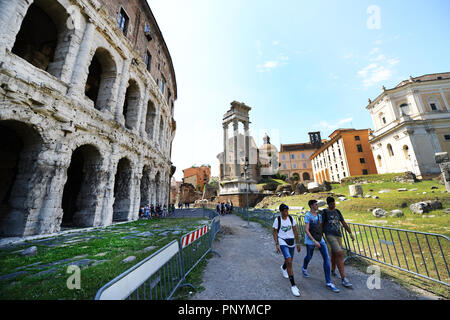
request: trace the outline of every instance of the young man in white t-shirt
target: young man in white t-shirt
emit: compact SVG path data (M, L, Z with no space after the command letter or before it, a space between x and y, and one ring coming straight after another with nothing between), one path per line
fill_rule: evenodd
M281 268L284 277L289 279L291 283L291 292L296 296L300 296L299 290L295 283L292 265L293 258L296 246L298 252L302 251L301 248L296 225L297 225L296 220L289 216L288 210L289 210L288 206L282 203L279 208L281 214L280 218L276 218L273 224L273 236L275 241L277 253L282 253L285 259L285 263ZM279 227L279 221L281 222Z

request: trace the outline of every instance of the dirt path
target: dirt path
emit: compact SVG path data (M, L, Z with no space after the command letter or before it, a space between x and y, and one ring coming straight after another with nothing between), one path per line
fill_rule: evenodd
M300 253L295 252L294 261L294 277L301 294L299 298L292 296L289 280L282 277L280 267L283 262L283 256L276 254L273 238L270 232L257 223L251 222L249 228L245 228L248 222L235 215L228 215L221 218L221 239L213 244L213 249L220 253L221 257L214 255L209 261L204 273L202 286L206 287L204 291L193 295L191 300L306 300L311 299L322 300L335 299L380 300L398 300L435 299L436 297L409 291L396 283L385 278L381 278L381 289L367 289L367 279L372 274L366 274L353 267L345 265L346 274L353 285L353 289L348 289L342 286L339 278L332 277L333 283L340 289L341 293L334 293L326 289L321 254L316 250L308 268L310 278L306 279L301 276L301 268L306 251L303 245Z

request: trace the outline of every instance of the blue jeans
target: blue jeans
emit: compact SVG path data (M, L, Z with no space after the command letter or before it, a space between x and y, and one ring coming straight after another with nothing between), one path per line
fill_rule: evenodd
M285 259L292 258L293 260L295 249L293 246L292 248L287 246L282 245L281 244L280 249Z
M325 276L326 284L331 283L331 272L330 259L328 253L327 246L322 244L321 245L320 249L319 249L323 259L323 267ZM312 258L314 251L315 246L313 245L306 245L307 251L307 253L304 259L303 269L307 269L309 263Z

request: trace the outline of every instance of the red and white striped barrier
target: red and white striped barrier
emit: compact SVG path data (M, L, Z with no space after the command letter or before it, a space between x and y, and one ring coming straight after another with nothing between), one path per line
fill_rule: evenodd
M182 244L182 248L184 248L205 234L209 231L209 227L206 225L198 229L183 237L181 242Z

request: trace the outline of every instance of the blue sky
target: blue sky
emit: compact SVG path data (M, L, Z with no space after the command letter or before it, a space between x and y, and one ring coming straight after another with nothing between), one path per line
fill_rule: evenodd
M366 109L368 98L375 99L381 92L382 84L389 89L410 76L450 71L450 18L450 1L442 0L418 1L394 0L384 1L345 0L325 1L282 0L275 1L260 0L154 0L149 3L168 46L174 64L178 87L178 99L175 103L176 136L173 144L172 161L177 168L175 179L182 180L182 170L193 165L211 164L213 175L218 175L218 161L215 156L223 150L222 117L234 100L250 105L251 132L257 144L261 146L263 135L267 132L275 145L308 142L308 131L320 131L324 139L339 127L373 128L371 117Z

